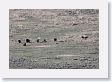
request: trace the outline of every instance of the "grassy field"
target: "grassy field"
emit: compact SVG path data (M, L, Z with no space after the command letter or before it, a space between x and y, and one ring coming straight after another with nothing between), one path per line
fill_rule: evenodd
M10 9L9 12L9 62L9 68L12 69L98 69L99 67L99 10L93 9ZM31 40L31 43L26 43L27 38ZM85 35L89 38L83 40L82 36L86 36ZM37 43L36 41L39 36L41 41ZM42 42L45 38L48 42ZM53 41L54 38L57 38L57 41ZM18 40L21 40L21 43L18 43ZM25 42L27 46L23 46Z

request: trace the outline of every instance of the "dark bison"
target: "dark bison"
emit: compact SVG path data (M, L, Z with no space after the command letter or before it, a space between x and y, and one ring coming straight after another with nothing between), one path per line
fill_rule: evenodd
M26 46L26 43L24 43L23 46Z
M81 38L86 40L88 37L87 35L83 35L82 37L81 35Z
M54 38L54 41L57 41L57 38Z
M21 40L18 40L19 43L21 43Z
M38 43L40 39L37 39L37 43Z
M37 39L37 44L39 42L41 38L39 36Z
M47 40L45 39L41 42L47 42Z
M31 43L30 39L26 39L26 43Z

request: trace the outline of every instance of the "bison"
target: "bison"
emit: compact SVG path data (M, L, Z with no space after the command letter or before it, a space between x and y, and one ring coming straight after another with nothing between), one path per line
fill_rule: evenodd
M81 38L86 40L88 37L87 35L83 35L82 37L81 35Z

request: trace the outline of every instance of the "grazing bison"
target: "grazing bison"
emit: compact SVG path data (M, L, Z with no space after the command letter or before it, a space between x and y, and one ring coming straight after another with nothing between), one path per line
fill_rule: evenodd
M26 46L26 43L24 43L23 46Z
M38 43L40 39L37 39L37 43Z
M26 39L26 43L31 43L30 39Z
M54 41L57 41L57 38L54 38Z
M21 40L18 40L19 43L21 43Z
M47 42L47 40L45 39L41 42Z
M81 35L81 38L86 40L88 37L87 35L83 35L82 37Z
M40 37L37 38L37 44L40 40Z

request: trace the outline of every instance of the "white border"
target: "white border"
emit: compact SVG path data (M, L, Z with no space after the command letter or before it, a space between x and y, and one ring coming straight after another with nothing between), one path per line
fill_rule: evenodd
M0 37L0 44L1 42L0 49L1 50L0 57L0 76L4 78L108 78L108 5L106 0L0 0ZM9 9L17 9L15 8L20 9L99 9L99 46L99 69L8 69L9 67L9 63L8 65L9 59Z

